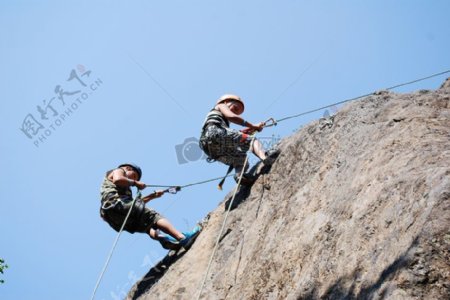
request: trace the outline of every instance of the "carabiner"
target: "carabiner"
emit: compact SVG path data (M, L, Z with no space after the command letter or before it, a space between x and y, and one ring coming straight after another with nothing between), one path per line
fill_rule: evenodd
M264 122L264 127L267 127L276 126L277 124L276 120L274 118L270 118Z
M181 188L180 186L174 186L172 187L171 187L163 191L164 193L168 192L167 193L175 194L182 189Z

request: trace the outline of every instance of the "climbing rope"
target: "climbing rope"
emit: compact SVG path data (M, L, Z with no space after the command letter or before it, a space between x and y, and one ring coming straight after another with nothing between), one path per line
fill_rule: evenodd
M246 156L242 170L234 192L230 202L227 209L223 223L216 242L212 253L208 264L207 270L202 283L200 289L197 299L198 300L199 300L203 291L212 263L212 261L218 248L219 243L221 239L225 226L227 219L235 198L238 190L240 186L244 171L248 163L248 156ZM256 137L256 135L255 134L252 138L250 145L250 150L252 147L252 145Z
M313 113L328 108L356 100L373 95L376 91L371 93L370 93L352 98L337 102L315 109L297 114L295 115L289 116L276 120L275 125L286 120L299 117L305 115ZM435 77L448 73L450 73L450 69L445 71L433 74L432 75L421 78L407 82L399 84L389 87L383 90L392 90L397 88L415 83L429 79Z
M353 101L366 97L370 96L376 93L376 91L348 99L347 99L324 106L311 110L297 114L285 117L278 119L271 118L263 122L263 128L275 126L279 123L284 121L302 116L316 112L328 108L338 105ZM384 89L385 90L392 90L404 86L419 82L448 73L450 73L450 69L445 71L441 72L407 82L395 85ZM199 185L221 179L225 178L224 177L219 177L179 186L181 189L192 186ZM146 187L159 187L164 188L177 187L173 185L146 185ZM245 133L253 133L250 128L246 128L242 130ZM233 176L232 174L226 175L225 177Z
M187 184L179 186L175 185L146 185L146 187L159 187L163 188L178 187L181 189L197 185L199 185L214 181L218 180L223 178L223 175L222 177L218 177L201 181ZM225 177L233 176L232 174L228 175Z
M208 265L202 284L201 284L199 293L196 299L199 300L202 294L205 284L211 268L212 262L216 252L223 233L228 216L234 200L238 190L241 183L242 177L244 172L242 171L238 182L229 205L219 234L211 256ZM322 110L330 107L359 99L365 97L369 96L375 93L374 91L373 93L367 94L349 99L344 100L319 108L298 114L286 117L276 120L272 118L266 121L263 126L264 127L276 126L280 122L290 119L299 117L308 114ZM396 88L414 83L448 73L450 73L450 70L438 73L425 77L411 81L393 86L384 90L391 90ZM247 155L244 164L244 170L248 161L248 157ZM255 134L252 138L252 144L256 136Z
M109 264L112 257L114 251L116 247L121 234L130 215L136 201L136 200L141 198L141 192L138 190L136 197L133 200L127 214L121 227L118 233L111 249L104 266L98 279L93 292L91 299L92 300L94 299L99 286Z
M337 102L318 108L312 110L289 116L276 120L272 118L264 122L263 128L274 126L281 122L309 114L328 108L373 95L375 92L374 92ZM231 208L241 183L244 172L242 171L239 177L239 179L226 213L222 227L209 262L208 267L197 298L200 299L202 293L212 264L212 261L216 252ZM92 295L91 300L95 298L96 293L103 277L109 264L121 234L127 221L136 200L141 197L141 193L139 190L137 196L133 199L132 204L114 242L111 250L101 273L98 279ZM168 188L163 192L175 193L184 188L203 184L228 177L233 175L231 174L224 177L219 177L187 184L181 186L165 185L146 185L146 187L155 187ZM450 72L450 69L442 72L437 73L414 80L389 87L383 90L391 90L442 75ZM244 170L248 162L248 156L247 156L244 163ZM254 134L250 143L253 143L256 137ZM249 128L248 133L252 133Z
M103 268L98 279L91 297L91 300L94 300L97 291L109 265L111 259L116 247L121 234L130 215L135 203L137 199L140 199L142 195L139 189L136 196L133 200L127 214L121 227L117 235ZM146 185L146 187L161 187L166 188L162 193L168 193L175 194L183 188L189 187L206 183L221 179L224 177L218 177L210 179L179 186L157 185ZM225 177L234 176L231 174ZM248 162L246 158L245 164ZM242 178L243 171L240 177ZM239 182L240 185L240 179Z

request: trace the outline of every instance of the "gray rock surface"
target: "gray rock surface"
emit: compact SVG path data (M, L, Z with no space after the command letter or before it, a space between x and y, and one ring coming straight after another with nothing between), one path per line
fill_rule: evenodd
M226 226L200 299L450 299L450 86L448 81L438 90L399 94L382 91L362 100L348 104L330 119L315 121L280 143L282 153L269 173L260 176L251 189L241 189L227 220ZM151 270L130 292L128 299L197 299L210 258L225 215L225 207L231 192L216 210L210 213L207 225L191 249L183 255L167 257L157 269L161 276L154 276L157 272Z

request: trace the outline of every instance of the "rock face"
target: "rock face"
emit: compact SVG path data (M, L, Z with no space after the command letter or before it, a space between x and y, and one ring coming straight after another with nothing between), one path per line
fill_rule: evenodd
M400 94L382 91L364 99L347 105L331 118L314 122L280 143L281 155L268 173L260 176L252 188L241 189L230 212L200 298L211 299L450 299L450 87L448 81L439 90ZM154 269L135 286L129 295L128 299L194 299L198 297L211 255L224 219L226 203L231 198L231 192L216 210L210 214L207 225L191 249L181 257L168 256L157 270L165 275L157 277Z

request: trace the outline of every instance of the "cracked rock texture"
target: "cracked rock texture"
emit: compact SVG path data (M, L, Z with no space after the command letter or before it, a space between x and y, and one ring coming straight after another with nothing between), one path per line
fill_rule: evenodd
M260 176L252 188L241 189L230 213L200 299L450 299L450 83L448 79L437 91L423 90L408 94L399 94L383 91L346 105L333 117L311 123L280 143L281 155L268 173ZM163 275L149 279L151 272L131 290L128 299L197 299L214 246L225 216L225 207L231 196L231 191L218 208L209 214L209 221L191 249L183 255L171 261L168 256Z

